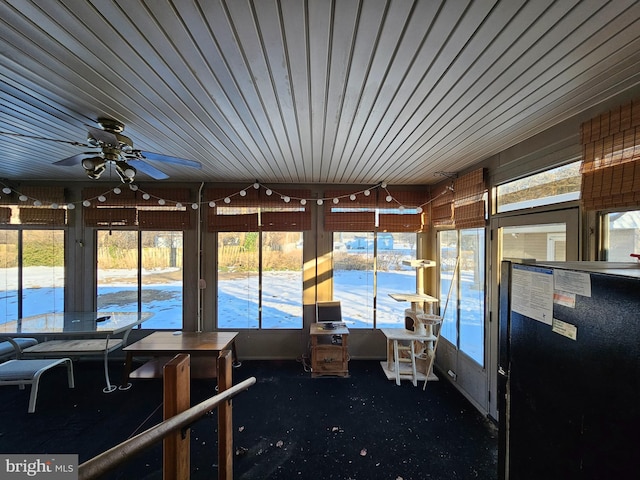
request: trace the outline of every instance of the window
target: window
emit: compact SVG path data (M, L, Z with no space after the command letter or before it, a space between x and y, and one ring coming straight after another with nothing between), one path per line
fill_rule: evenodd
M444 316L440 334L480 365L484 365L484 342L485 283L485 228L472 228L474 229L452 230L439 232L440 295L439 302L440 314Z
M411 293L416 291L416 270L405 262L416 258L416 245L417 235L412 233L334 232L333 237L333 263L334 287L333 298L342 302L342 315L349 328L393 328L404 327L404 311L411 304L399 303L388 295L394 293Z
M218 237L218 327L232 329L245 328L282 329L287 328L298 329L302 328L302 291L303 281L302 232L219 232Z
M208 231L217 233L217 327L223 329L301 329L303 305L303 231L311 229L311 212L305 200L311 196L307 190L285 190L277 192L267 189L262 189L258 183L239 192L235 189L215 188L206 190L205 195L210 207L208 214Z
M605 214L602 218L603 244L601 258L602 260L618 262L625 262L634 261L630 254L640 254L640 209L635 211L619 212Z
M65 281L64 258L64 231L59 229L43 230L0 230L0 279L4 292L0 301L0 323L4 323L35 314L58 312L64 311L64 285Z
M521 209L549 205L569 201L577 200L580 196L581 180L580 167L581 161L572 163L500 185L496 187L497 212L501 213Z
M97 235L97 311L142 311L155 314L141 326L148 329L182 329L183 307L183 232L177 231L98 230Z

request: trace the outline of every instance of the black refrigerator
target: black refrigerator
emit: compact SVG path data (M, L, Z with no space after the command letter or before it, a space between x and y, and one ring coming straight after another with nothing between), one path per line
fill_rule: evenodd
M518 263L504 260L501 266L500 295L498 388L499 400L499 478L515 480L532 479L615 479L640 478L640 265L598 262Z

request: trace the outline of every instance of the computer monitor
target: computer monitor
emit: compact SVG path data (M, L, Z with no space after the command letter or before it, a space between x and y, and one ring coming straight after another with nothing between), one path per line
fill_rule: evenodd
M341 307L341 301L323 301L316 303L316 320L318 323L322 323L329 326L333 324L342 322Z

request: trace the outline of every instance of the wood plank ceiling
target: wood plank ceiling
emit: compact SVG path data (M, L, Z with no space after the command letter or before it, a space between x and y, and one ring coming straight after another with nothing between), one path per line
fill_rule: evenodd
M83 147L31 137L86 142L88 125L96 128L99 116L123 121L135 148L202 162L202 170L150 161L176 181L296 183L393 184L432 184L442 179L436 173L460 171L625 90L636 87L640 79L640 2L628 0L532 0L414 0L0 0L0 131L21 135L0 135L0 178L12 180L88 181L81 165L61 166L52 163L84 151Z

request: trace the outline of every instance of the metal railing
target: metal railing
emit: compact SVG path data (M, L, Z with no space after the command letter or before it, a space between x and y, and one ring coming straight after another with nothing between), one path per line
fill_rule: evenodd
M255 377L251 377L198 404L162 422L85 462L79 466L78 475L79 480L90 480L99 478L139 453L173 433L191 425L197 420L223 403L228 401L241 392L246 390L256 382ZM232 435L232 431L226 434Z

